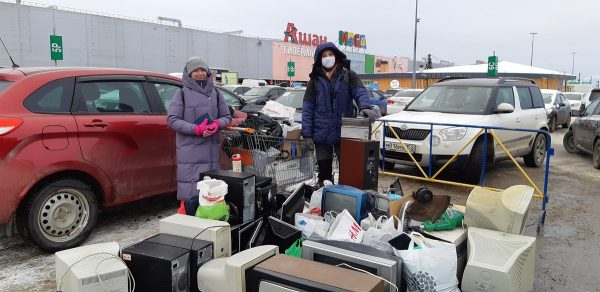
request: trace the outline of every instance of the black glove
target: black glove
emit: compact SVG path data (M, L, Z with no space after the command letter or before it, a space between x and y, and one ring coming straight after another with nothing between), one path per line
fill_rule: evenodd
M371 123L373 123L374 122L376 118L376 114L373 110L369 109L364 109L359 112L359 113L368 118Z
M310 137L306 137L305 139L305 143L307 148L309 151L313 151L314 149L314 142L312 138Z

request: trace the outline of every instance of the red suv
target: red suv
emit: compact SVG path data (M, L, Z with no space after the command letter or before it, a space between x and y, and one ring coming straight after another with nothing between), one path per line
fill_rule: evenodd
M168 75L134 70L89 68L0 68L0 191L0 234L11 234L16 224L17 229L44 250L54 251L79 245L91 232L97 220L99 208L113 206L160 194L176 192L174 135L167 124L166 109L173 95L181 86L181 79Z

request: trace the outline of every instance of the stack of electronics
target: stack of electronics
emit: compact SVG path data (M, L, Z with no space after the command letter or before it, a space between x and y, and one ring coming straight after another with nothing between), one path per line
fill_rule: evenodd
M462 279L462 291L533 291L535 252L535 237L521 235L526 222L529 206L533 193L533 189L527 186L511 186L502 192L495 192L478 187L474 188L467 200L464 223L468 226L468 261Z

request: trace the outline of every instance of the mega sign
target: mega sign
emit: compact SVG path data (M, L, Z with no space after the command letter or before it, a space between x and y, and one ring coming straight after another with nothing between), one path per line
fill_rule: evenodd
M365 49L367 48L366 41L366 37L365 35L357 34L351 32L339 31L339 35L338 42L339 40L339 45L351 47L361 48Z
M328 41L326 36L321 36L314 34L310 34L299 32L293 23L288 23L286 30L284 33L284 42L288 42L301 45L317 46Z

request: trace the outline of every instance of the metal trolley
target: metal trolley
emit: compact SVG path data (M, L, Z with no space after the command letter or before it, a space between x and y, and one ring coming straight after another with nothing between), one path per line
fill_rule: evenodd
M234 154L240 155L242 163L242 171L260 176L271 177L278 186L278 189L285 192L288 187L310 180L314 179L315 173L315 154L313 150L308 147L307 143L303 140L261 135L249 129L231 130L221 131L222 150L221 157L221 166L225 169L231 169L231 159Z

